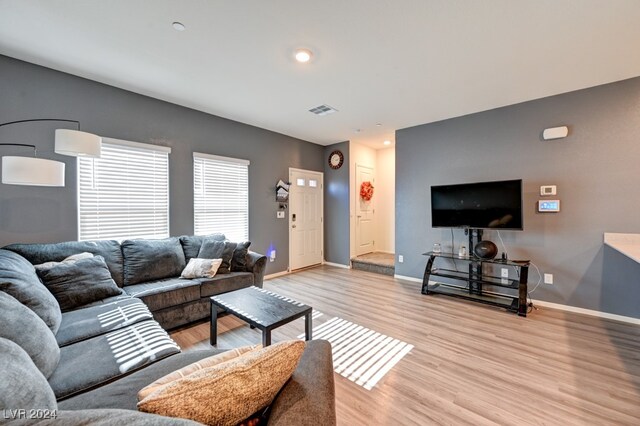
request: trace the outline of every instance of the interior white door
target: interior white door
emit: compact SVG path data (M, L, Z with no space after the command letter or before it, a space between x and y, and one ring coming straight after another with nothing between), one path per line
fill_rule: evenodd
M375 196L369 201L364 201L360 195L360 189L363 182L369 182L375 186L374 169L370 167L360 165L356 165L356 186L355 190L356 200L356 230L355 234L356 244L356 255L366 254L374 251L375 217L375 213L374 204Z
M296 169L290 169L290 180L291 184L289 197L290 259L290 271L322 263L323 259L323 174L319 172L308 171Z

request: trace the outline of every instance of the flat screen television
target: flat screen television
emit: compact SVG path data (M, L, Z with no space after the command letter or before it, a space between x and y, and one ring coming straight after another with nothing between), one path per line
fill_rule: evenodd
M523 230L522 189L522 180L508 180L504 181L479 182L462 184L431 186L431 203L432 227L461 228L496 229Z

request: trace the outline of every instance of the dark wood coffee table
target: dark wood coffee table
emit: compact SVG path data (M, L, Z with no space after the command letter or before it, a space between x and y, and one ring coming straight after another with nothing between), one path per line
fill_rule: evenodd
M217 306L221 308L246 322L251 326L260 329L262 333L262 343L265 347L271 345L271 331L276 328L301 317L305 315L305 330L306 340L312 340L312 307L258 287L250 287L214 296L211 297L210 345L214 346L217 342Z

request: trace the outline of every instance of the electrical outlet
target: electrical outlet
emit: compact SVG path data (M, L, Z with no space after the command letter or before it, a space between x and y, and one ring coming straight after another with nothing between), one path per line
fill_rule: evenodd
M285 212L283 211L277 211L277 218L281 219L285 218Z
M271 251L269 259L270 262L274 262L276 258L276 251L275 249Z
M403 263L404 259L403 260L403 255L399 255L398 257L398 261L399 263Z
M546 284L553 285L553 274L545 273L544 276L544 283Z

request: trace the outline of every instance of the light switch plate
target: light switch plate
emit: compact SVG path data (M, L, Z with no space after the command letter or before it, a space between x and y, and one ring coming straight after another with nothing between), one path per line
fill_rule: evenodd
M557 186L555 185L543 185L545 186L540 186L540 195L543 196L557 195Z
M283 211L277 211L277 218L281 219L285 218L285 212Z

